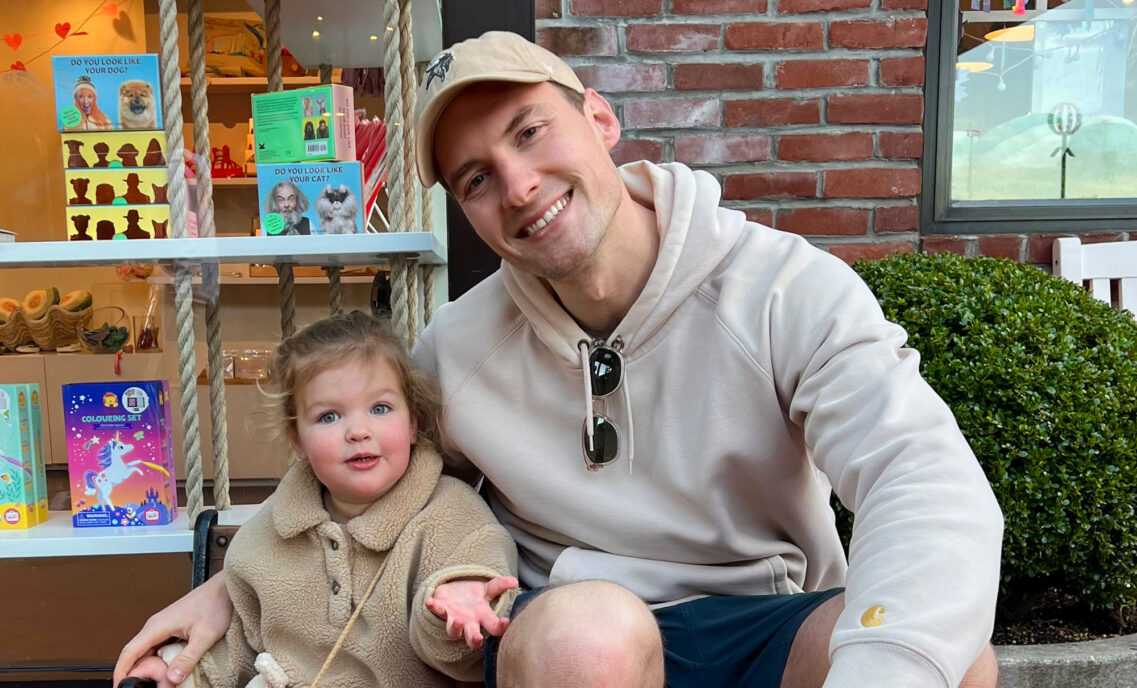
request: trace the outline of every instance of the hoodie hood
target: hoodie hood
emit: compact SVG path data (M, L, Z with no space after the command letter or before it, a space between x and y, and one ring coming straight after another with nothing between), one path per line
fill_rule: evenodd
M617 328L605 339L610 342L619 336L623 343L623 354L629 359L660 330L680 304L687 299L732 250L743 229L745 217L742 212L717 207L721 196L718 182L709 173L693 170L679 163L654 164L642 161L622 166L619 171L632 199L655 211L660 239L659 254L654 268L643 290ZM545 281L503 262L501 271L503 284L542 342L556 355L572 365L580 365L579 341L591 338L557 302L553 293ZM709 227L699 227L700 241L687 241L693 217L713 217L717 220Z

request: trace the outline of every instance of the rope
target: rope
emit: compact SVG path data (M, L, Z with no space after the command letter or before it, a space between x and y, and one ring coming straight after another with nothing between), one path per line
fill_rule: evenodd
M206 295L205 308L208 372L210 395L211 431L214 472L213 494L215 507L220 510L230 509L226 402L224 386L224 368L219 297L219 265L216 261L202 264L202 293ZM193 131L196 157L198 161L197 186L199 237L212 237L216 235L211 171L209 163L211 148L209 128L204 48L204 0L190 0L187 21L189 37L193 118Z
M413 30L411 24L411 15L410 0L399 0L399 38L403 121L408 122L415 111L417 99L416 91L417 83L413 50ZM416 171L415 140L408 123L404 136L403 161L403 187L405 222L402 231L419 231L421 224L421 211L419 207L421 200L420 185Z
M265 0L265 14L268 51L267 62L268 92L283 91L282 66L281 52L283 48L280 33L280 0ZM295 287L293 270L291 264L275 264L278 275L278 287L281 309L281 327L282 337L291 336L295 330Z
M401 42L400 31L399 0L386 0L384 7L384 22L386 29L386 39L384 59L385 95L384 107L388 125L386 129L387 143L388 194L389 202L388 215L391 219L393 231L407 231L405 203L406 197L404 171L404 115L402 97L403 85L400 48ZM400 256L392 256L390 260L392 297L392 323L397 333L406 341L408 336L407 300L405 289L406 260Z
M280 0L265 0L265 13L267 40L267 85L269 93L283 90L282 71L282 51L283 47L280 32Z
M408 346L413 347L418 338L419 330L418 322L419 304L419 268L417 259L411 258L407 260L406 280L408 319Z
M180 406L182 414L183 444L186 460L186 489L189 518L187 522L191 528L203 507L201 459L198 432L198 416L195 373L194 328L192 302L192 274L190 265L179 261L175 266L175 294L178 361L181 390ZM186 192L183 125L178 58L177 0L159 0L161 82L167 144L171 236L176 239L186 238Z
M311 688L318 688L319 683L327 671L334 658L341 648L347 636L361 613L365 603L373 592L383 573L390 558L388 555L380 565L369 586L357 604L355 609L341 633L317 675L311 684Z
M339 266L325 266L325 270L329 283L329 294L330 310L332 315L336 315L342 312L341 299L341 270ZM330 64L322 63L319 67L319 76L321 84L331 84L333 69Z
M434 308L434 282L435 270L433 265L421 265L422 273L422 280L424 296L423 311L423 321L424 325L429 324L433 316Z

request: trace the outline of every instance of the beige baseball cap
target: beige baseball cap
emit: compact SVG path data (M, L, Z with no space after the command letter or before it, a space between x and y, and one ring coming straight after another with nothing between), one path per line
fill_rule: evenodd
M435 56L426 69L417 95L416 114L416 146L418 171L423 185L430 188L437 180L433 155L435 126L448 105L465 87L478 82L495 81L523 83L555 82L580 93L584 93L585 88L570 67L554 54L515 33L491 30L478 37L457 43Z

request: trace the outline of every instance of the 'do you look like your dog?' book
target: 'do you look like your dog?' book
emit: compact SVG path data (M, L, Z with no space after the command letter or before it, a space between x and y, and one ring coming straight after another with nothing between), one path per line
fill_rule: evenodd
M60 132L102 130L159 130L163 129L157 54L123 54L113 55L56 56L52 57L57 126Z

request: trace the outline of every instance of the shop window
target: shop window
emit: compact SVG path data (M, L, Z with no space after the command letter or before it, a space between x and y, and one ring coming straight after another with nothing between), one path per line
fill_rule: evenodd
M1137 229L1137 0L961 0L930 2L924 193L922 198L923 228L930 233L1072 232L1111 229Z

